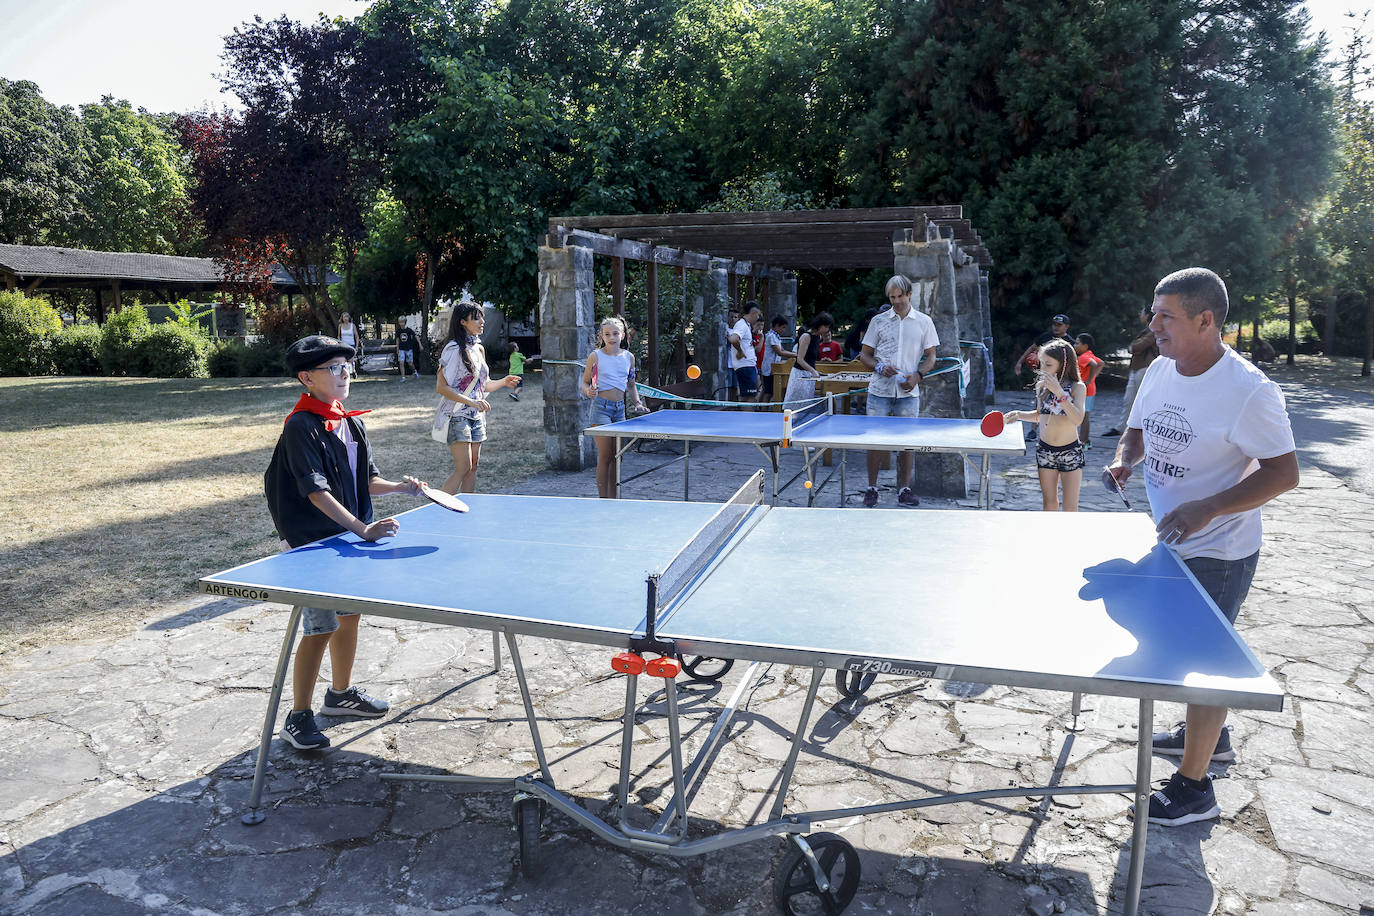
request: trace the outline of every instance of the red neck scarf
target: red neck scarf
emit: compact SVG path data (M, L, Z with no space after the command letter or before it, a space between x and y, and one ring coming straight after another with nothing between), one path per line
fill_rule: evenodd
M353 417L370 412L370 410L345 410L341 402L336 400L328 403L316 398L308 393L303 393L286 420L299 411L315 414L324 418L326 429L332 432L345 417Z

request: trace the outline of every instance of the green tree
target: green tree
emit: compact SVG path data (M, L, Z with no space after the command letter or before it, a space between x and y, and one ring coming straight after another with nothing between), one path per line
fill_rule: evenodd
M1369 377L1374 359L1374 104L1352 101L1344 125L1343 167L1339 184L1333 195L1325 226L1326 234L1339 257L1338 265L1348 285L1360 291L1365 299L1364 346L1361 376Z
M188 200L182 148L145 110L134 111L128 102L105 96L100 103L82 106L82 122L86 130L90 175L80 194L83 212L78 236L84 248L114 251L134 251L170 254L183 253L183 233L188 223Z
M43 99L35 83L0 79L0 243L31 245L65 245L75 242L77 227L84 218L81 191L89 182L89 158L87 137L81 121L69 108L55 106Z
M1132 333L1140 304L1162 272L1189 263L1211 264L1229 278L1240 299L1273 288L1272 260L1287 229L1320 192L1330 164L1330 92L1317 47L1303 42L1304 16L1297 0L1134 0L1105 4L1084 0L1054 0L1033 4L972 0L935 0L908 7L891 47L891 65L867 112L857 119L846 158L854 164L851 201L861 206L901 202L960 203L980 228L998 264L993 276L999 340L1025 336L1054 311L1066 311L1108 348Z

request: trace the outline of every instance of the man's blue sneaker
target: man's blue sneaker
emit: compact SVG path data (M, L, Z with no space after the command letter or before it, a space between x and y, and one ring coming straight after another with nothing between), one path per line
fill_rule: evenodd
M298 710L289 713L279 735L288 743L299 750L319 750L330 746L330 740L319 730L311 710Z
M323 715L346 715L368 717L381 717L389 711L389 704L385 701L370 696L355 686L342 691L337 691L332 688L327 689L321 711Z
M1216 800L1210 776L1203 778L1204 786L1201 790L1188 786L1181 774L1175 773L1163 788L1152 793L1149 797L1148 822L1172 827L1215 818L1220 815L1220 808Z
M1186 724L1180 724L1174 730L1155 733L1152 738L1152 748L1155 753L1167 756L1182 757L1184 749ZM1221 762L1233 760L1236 755L1230 740L1230 726L1224 726L1210 760Z

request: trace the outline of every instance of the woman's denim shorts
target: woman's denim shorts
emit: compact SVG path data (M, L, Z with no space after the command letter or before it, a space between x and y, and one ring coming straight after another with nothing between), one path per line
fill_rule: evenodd
M590 425L595 426L605 425L626 419L625 401L612 401L598 396L592 399Z
M455 414L451 418L448 429L447 440L450 444L461 442L480 443L486 440L486 427L485 414L480 414L476 417L467 417Z

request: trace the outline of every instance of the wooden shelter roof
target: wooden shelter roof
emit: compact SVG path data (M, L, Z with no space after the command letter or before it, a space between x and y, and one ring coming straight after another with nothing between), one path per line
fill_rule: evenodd
M556 238L578 229L642 243L700 252L724 259L759 263L791 269L846 269L891 266L893 259L892 243L910 232L916 240L926 241L928 224L939 227L941 237L950 238L977 263L987 268L994 261L959 205L849 209L606 215L550 218L549 235Z
M226 282L218 263L213 259L130 252L109 252L57 247L0 244L0 270L13 276L17 284L31 291L56 288L106 286L118 281L121 288L129 291L147 289L201 290L220 288ZM283 292L299 292L299 285L284 267L275 265L272 274L272 284ZM333 283L342 278L331 271L329 280Z

